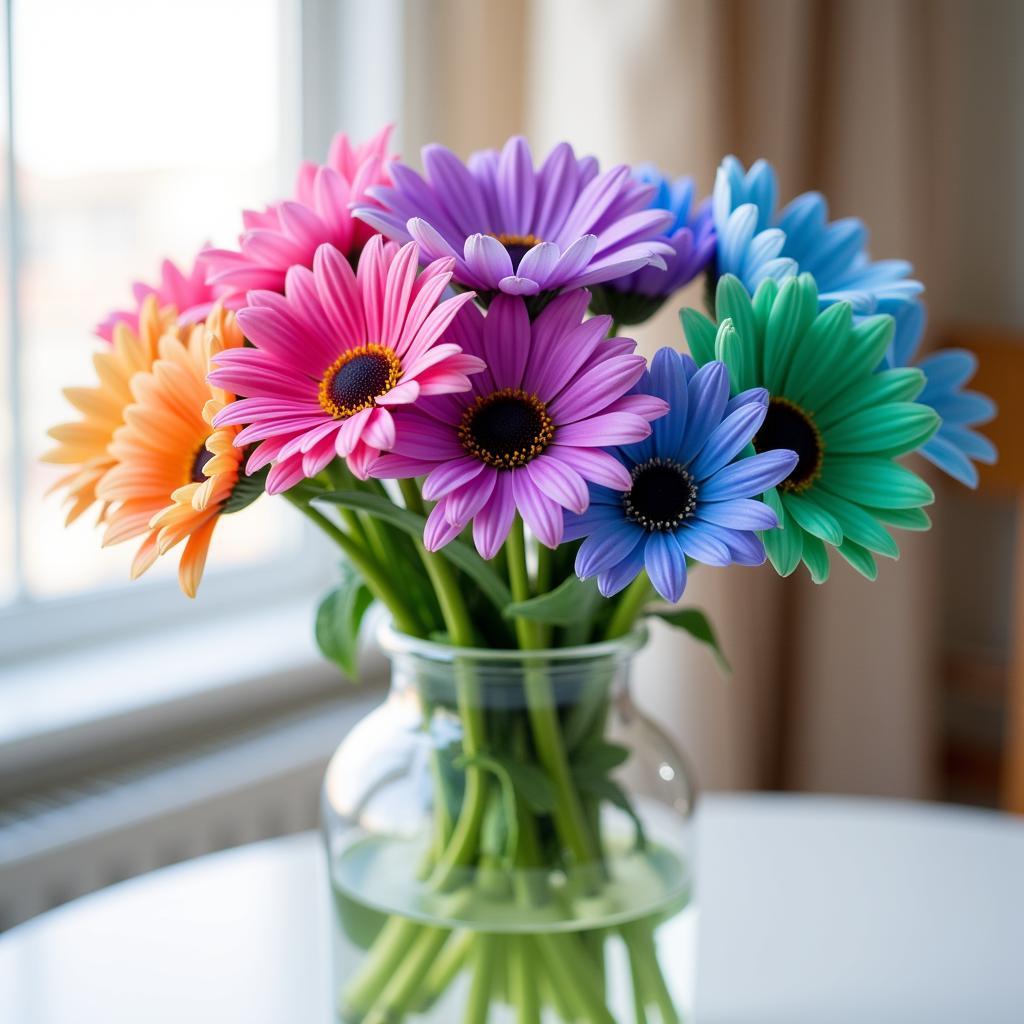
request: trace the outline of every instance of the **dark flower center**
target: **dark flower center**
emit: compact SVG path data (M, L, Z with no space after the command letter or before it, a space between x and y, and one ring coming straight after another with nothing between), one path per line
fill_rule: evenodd
M522 259L529 250L543 240L532 234L521 235L501 233L493 235L506 249L510 257L514 273L518 273L519 266Z
M783 491L800 492L810 487L820 474L824 450L821 435L811 415L784 398L771 398L765 420L752 441L758 453L776 449L790 449L797 453L798 461L790 475L777 486Z
M371 407L377 398L387 393L397 384L401 371L399 360L392 350L378 344L369 343L343 353L324 373L319 386L319 400L322 409L334 418L346 418L363 409Z
M632 489L623 496L623 501L626 517L648 531L673 531L694 514L697 504L697 488L690 474L677 462L654 457L632 469Z
M208 462L214 457L212 452L207 449L205 443L198 448L195 454L191 467L189 476L190 482L197 483L205 482L207 478L203 471Z
M458 429L458 435L463 448L471 455L496 468L509 469L524 465L542 452L552 442L555 426L542 401L536 396L518 389L506 388L485 397L477 397L472 405L465 410Z

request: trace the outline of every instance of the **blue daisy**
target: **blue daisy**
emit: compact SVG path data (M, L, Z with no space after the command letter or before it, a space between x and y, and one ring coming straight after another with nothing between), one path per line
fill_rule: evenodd
M757 498L790 475L799 459L794 451L777 449L743 457L768 412L768 391L758 387L730 397L730 377L724 362L713 361L698 369L692 358L662 347L635 391L661 397L669 403L669 413L652 423L653 433L641 442L610 450L629 471L633 486L625 492L591 484L589 509L581 515L566 514L565 540L585 538L576 558L576 573L583 579L597 575L600 592L608 597L623 589L645 568L656 591L667 601L677 602L686 586L688 558L718 567L734 563L757 566L766 560L765 547L756 532L777 527L776 513Z
M965 389L978 367L974 353L960 349L943 349L918 359L917 354L925 328L925 310L921 302L907 302L895 311L895 334L886 359L888 366L895 368L915 366L925 373L926 385L915 401L928 405L938 413L942 421L938 431L918 450L922 455L951 477L972 488L978 485L978 471L972 460L989 464L996 461L997 453L993 444L973 428L989 421L996 415L996 405L988 396Z
M867 251L868 231L861 219L849 217L829 222L827 200L817 191L797 195L781 212L776 212L778 190L774 169L764 160L757 160L747 172L735 157L726 156L717 172L712 202L713 218L717 236L716 275L735 274L752 295L764 279L783 280L800 272L812 274L818 285L820 307L849 300L855 314L891 313L923 290L922 284L910 277L912 265L904 260L872 260Z

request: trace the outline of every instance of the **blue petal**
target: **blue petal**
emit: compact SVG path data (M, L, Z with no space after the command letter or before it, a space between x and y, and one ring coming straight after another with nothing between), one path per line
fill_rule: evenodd
M644 567L645 544L641 543L636 545L630 553L618 563L602 573L598 575L598 585L600 593L605 597L609 597L620 591L635 579Z
M622 520L624 515L621 505L617 508L613 505L592 503L588 509L581 514L576 514L566 511L564 519L564 527L563 540L568 542L587 536L600 528Z
M729 398L730 380L727 367L721 361L711 361L700 368L689 382L687 428L684 436L680 438L675 457L684 465L699 452L715 427L720 423Z
M900 304L892 313L895 320L894 336L889 352L890 364L894 367L910 366L922 338L926 321L925 309L922 303L914 301Z
M986 463L994 463L998 457L995 445L986 437L967 427L943 422L937 434L949 441L961 449L965 454L974 459Z
M644 564L653 586L662 598L673 603L679 600L685 587L687 578L685 553L673 533L656 532L649 536L645 548Z
M653 453L668 456L675 451L686 431L688 403L687 377L681 355L670 347L663 347L655 355L650 366L651 393L669 402L669 412L652 423Z
M757 403L747 403L721 421L711 434L701 451L688 468L693 479L698 482L712 476L729 463L750 443L763 422L768 408Z
M701 483L697 493L699 502L718 502L761 495L787 478L798 462L798 454L788 449L774 449L748 457L726 466L709 479Z
M728 566L733 560L730 548L721 537L715 535L712 531L714 529L712 524L697 520L693 520L677 531L676 535L686 556L708 565L717 566Z
M762 565L768 557L763 544L758 534L752 531L731 529L707 522L699 522L700 529L709 536L723 543L728 547L733 562L744 565Z
M929 404L935 398L955 392L967 384L977 369L977 358L973 353L959 349L944 349L936 352L920 360L917 365L927 377L926 384L919 397L921 401Z
M729 273L740 274L747 249L755 234L758 213L757 207L752 204L743 204L730 215L722 233L718 236L718 263L717 267L719 274Z
M607 570L627 556L644 536L644 531L634 523L622 519L617 522L599 528L584 541L579 550L575 562L575 569L578 576L585 578Z
M973 392L963 392L955 394L943 396L929 403L944 421L963 424L983 423L992 419L996 412L996 405L989 397Z
M701 503L696 514L698 519L731 529L746 530L759 530L774 529L779 523L774 511L765 503L747 498L739 498L730 500Z
M918 450L921 454L945 473L969 487L976 488L978 481L978 471L962 451L948 440L936 434Z

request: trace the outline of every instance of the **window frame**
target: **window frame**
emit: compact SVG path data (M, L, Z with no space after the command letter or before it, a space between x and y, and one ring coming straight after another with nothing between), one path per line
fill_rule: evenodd
M14 0L3 0L3 59L6 82L6 162L3 201L8 212L5 250L8 303L7 402L11 425L9 443L13 471L9 481L13 502L15 592L11 602L0 608L0 674L26 660L68 651L79 645L112 642L130 630L133 636L172 627L180 628L213 614L228 614L244 596L246 606L256 602L287 602L329 584L334 565L315 529L303 523L300 548L245 566L208 571L198 601L184 599L175 580L140 580L60 597L34 597L25 590L22 564L22 524L26 513L23 486L24 421L20 413L20 322L17 300L22 246L16 175L16 124L13 86L16 51L13 28ZM278 49L283 74L278 131L280 142L277 192L287 193L300 157L322 161L333 133L341 127L356 137L365 137L383 121L394 120L403 96L402 45L404 0L384 0L369 6L353 0L279 0ZM374 73L375 90L356 89L360 73Z

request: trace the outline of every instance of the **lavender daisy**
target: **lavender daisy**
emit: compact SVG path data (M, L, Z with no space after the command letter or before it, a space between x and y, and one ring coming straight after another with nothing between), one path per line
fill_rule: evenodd
M659 351L637 389L668 401L669 413L655 422L649 439L619 448L615 453L630 477L627 486L590 485L590 508L581 515L568 515L564 535L566 540L585 538L576 558L576 572L582 579L597 575L600 592L609 597L624 588L645 568L657 593L672 603L681 597L687 581L687 558L719 567L733 563L757 566L766 560L765 547L756 532L778 526L775 511L756 498L788 476L799 459L794 451L778 449L740 458L763 423L768 409L768 392L761 388L747 390L730 399L730 377L724 362L710 362L698 370L693 360L666 347Z
M426 476L422 495L436 503L427 520L424 537L426 548L436 551L456 537L472 520L475 546L484 558L493 558L508 535L517 511L539 540L552 549L562 540L564 509L583 513L589 502L588 483L625 490L631 481L627 469L603 447L640 441L651 433L650 421L667 412L663 399L646 393L628 394L645 371L645 361L629 338L607 338L608 317L584 319L590 295L578 290L554 299L531 324L524 300L504 295L494 298L486 318L475 305L462 307L447 335L468 355L481 357L488 368L470 378L473 387L463 394L430 397L394 413L396 432L390 453L379 457L371 474L384 479Z
M716 241L710 202L694 205L695 185L690 177L668 178L651 165L643 165L633 171L635 179L656 188L650 202L651 209L668 209L673 218L664 231L663 239L673 250L665 259L666 269L648 266L613 280L596 289L592 305L596 312L609 313L618 324L639 324L650 318L669 297L692 280L705 269L714 254Z
M454 257L456 282L476 290L485 302L497 292L525 296L545 296L619 278L648 266L663 268L673 249L661 235L673 220L669 210L650 208L655 187L632 179L628 166L620 165L601 173L594 158L577 158L570 144L560 142L536 170L526 140L513 136L502 149L475 152L465 165L443 145L429 145L423 149L424 176L399 162L391 167L393 186L374 186L366 192L379 206L356 206L355 215L391 239L418 241L425 260Z

